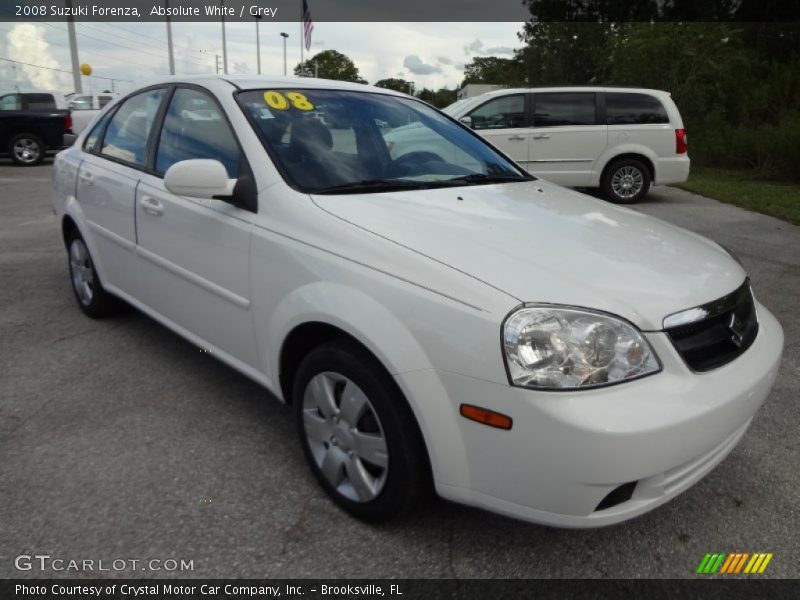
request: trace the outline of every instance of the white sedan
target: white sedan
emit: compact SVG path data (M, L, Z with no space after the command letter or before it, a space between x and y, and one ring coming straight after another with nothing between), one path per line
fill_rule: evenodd
M442 497L535 522L578 527L608 525L649 511L693 485L723 459L741 438L775 381L784 339L779 323L753 296L744 268L718 244L655 219L537 180L460 123L415 99L387 90L321 79L208 77L164 79L117 100L54 163L54 197L78 307L92 319L112 314L120 298L169 327L293 405L302 449L320 484L336 503L360 519L380 522L417 506L431 487ZM429 140L417 151L394 157L386 137L402 126Z

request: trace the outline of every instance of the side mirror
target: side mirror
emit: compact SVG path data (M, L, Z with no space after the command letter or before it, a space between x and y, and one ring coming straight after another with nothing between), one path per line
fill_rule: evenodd
M467 115L468 116L463 116L458 119L459 122L468 127L472 128L473 124L472 119L471 117Z
M220 161L211 159L192 159L178 162L172 165L166 172L164 176L164 184L167 190L176 195L207 199L212 199L219 196L231 196L236 183L236 179L229 179L226 169Z

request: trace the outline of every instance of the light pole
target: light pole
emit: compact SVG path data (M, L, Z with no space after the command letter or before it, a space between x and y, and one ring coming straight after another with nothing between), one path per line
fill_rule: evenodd
M286 46L287 42L288 34L284 32L281 32L280 35L283 39L283 73L285 77L287 74L287 61Z
M222 17L221 21L222 27L222 32L223 70L224 74L228 75L228 59L227 54L226 35L225 20L224 13L225 7L224 0L220 0L220 4L222 9Z
M257 72L260 76L261 72L260 44L259 26L259 22L262 17L261 13L254 16L256 27L256 37L257 59Z

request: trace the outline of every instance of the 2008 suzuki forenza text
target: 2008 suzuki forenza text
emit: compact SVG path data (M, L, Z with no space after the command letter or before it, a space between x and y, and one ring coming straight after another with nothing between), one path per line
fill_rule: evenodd
M54 195L78 306L90 317L108 316L121 298L253 379L293 406L302 449L322 488L345 510L369 522L387 519L417 506L431 487L442 497L535 522L580 527L607 525L644 513L684 491L716 466L740 440L775 380L784 341L780 324L754 297L742 265L716 243L649 217L549 184L528 174L468 128L418 100L391 91L340 82L289 78L219 78L210 76L158 82L115 101L54 163ZM390 132L414 124L431 142L399 156L392 152Z

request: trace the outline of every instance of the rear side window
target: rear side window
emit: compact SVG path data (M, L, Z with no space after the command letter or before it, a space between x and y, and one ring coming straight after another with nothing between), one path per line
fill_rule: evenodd
M518 128L525 126L524 96L520 94L495 98L473 110L469 115L472 120L472 128L476 130L489 129Z
M164 89L155 89L146 91L132 96L124 101L111 120L106 131L100 154L140 166L145 165L147 142L150 131L157 111L164 94Z
M92 129L91 131L84 141L83 148L85 151L91 152L96 150L96 144L105 125L109 121L111 114L105 114Z
M669 123L669 119L665 108L657 98L646 94L632 93L606 93L606 104L607 124L611 125L632 124L652 124Z
M179 88L175 91L165 116L164 124L160 136L156 157L155 170L163 174L169 167L178 162L191 159L214 159L220 161L225 167L230 178L237 177L240 158L240 152L234 136L220 109L208 94L194 89Z
M534 120L534 127L582 125L596 125L596 94L588 92L563 92L561 93L535 93L534 98L535 113Z
M99 96L98 98L98 102L99 108L102 108L106 106L109 102L113 100L113 96Z
M57 108L56 102L52 94L32 93L24 94L24 95L28 110L48 110Z

